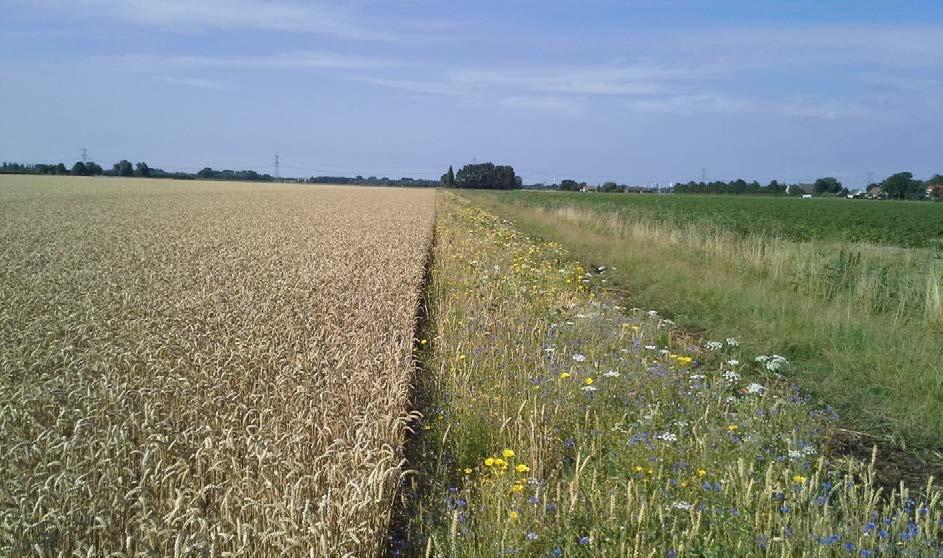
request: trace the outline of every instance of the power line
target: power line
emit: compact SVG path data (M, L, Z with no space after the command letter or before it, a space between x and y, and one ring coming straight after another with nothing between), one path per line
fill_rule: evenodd
M274 159L274 177L276 181L279 180L279 157L277 153L276 152Z
M87 162L87 151L88 151L86 147L82 147L81 150L81 156L83 164Z

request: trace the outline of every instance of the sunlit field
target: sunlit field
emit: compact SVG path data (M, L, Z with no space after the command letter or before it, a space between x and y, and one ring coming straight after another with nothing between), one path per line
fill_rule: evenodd
M107 179L0 177L0 448L0 555L11 556L364 556L381 554L402 467L416 307L433 224L433 195L430 191Z
M625 307L603 290L614 273L606 267L584 268L560 243L533 240L507 222L456 196L439 205L433 273L426 300L430 310L420 347L423 366L419 389L426 413L410 454L421 470L407 493L411 534L398 549L402 555L447 556L937 556L941 551L941 494L929 485L881 489L873 482L880 453L862 461L831 451L825 442L836 430L836 412L825 403L808 397L787 379L797 365L782 353L756 353L735 336L695 337L654 309Z

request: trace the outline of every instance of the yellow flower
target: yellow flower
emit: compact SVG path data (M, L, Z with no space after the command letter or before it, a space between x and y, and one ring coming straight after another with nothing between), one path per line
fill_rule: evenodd
M647 469L646 473L650 475L654 473L653 469L649 468L650 469Z
M636 466L632 469L637 473L641 473L643 470L644 469L640 466Z
M688 486L688 482L686 481L682 481L680 484L680 485L682 488L686 488Z
M515 452L511 449L506 448L502 451L502 455L506 460L515 456Z
M527 465L523 464L518 464L515 468L516 472L521 473L526 473L530 471L530 469Z
M470 468L465 468L464 470L464 474L466 475L470 475L472 473L472 469Z
M739 427L735 424L732 424L727 426L727 430L731 432L733 432L737 431Z
M491 457L487 457L484 461L485 466L492 467L495 463L495 459Z
M703 469L698 469L696 472L697 476L699 477L703 477L707 475L707 471Z
M420 342L421 345L426 345L428 341L425 339L421 339Z
M517 520L519 517L519 513L516 511L510 511L508 516L510 520Z
M560 374L559 378L562 379L567 379L571 377L571 374L567 372L564 372Z
M792 477L792 481L796 484L803 484L808 480L804 476L797 474Z
M466 356L464 354L460 354L462 355L459 355L458 359L461 360L465 360Z
M514 493L520 493L524 491L524 486L521 484L513 484L511 488L511 492Z
M583 383L586 385L591 385L593 382L593 378L591 377L586 377L585 379L584 377Z
M495 458L494 461L494 465L499 467L506 468L508 464L507 463L507 462L500 458Z

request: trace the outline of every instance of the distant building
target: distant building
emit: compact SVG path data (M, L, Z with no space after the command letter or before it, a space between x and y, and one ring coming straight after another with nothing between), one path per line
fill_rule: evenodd
M867 199L879 199L885 197L882 188L879 186L875 185L868 188L866 195Z

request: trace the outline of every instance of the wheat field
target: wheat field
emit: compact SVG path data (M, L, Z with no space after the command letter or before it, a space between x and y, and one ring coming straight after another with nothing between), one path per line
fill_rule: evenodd
M0 428L0 554L22 556L369 556L381 553L403 465L402 448L406 428L416 310L434 221L434 193L418 190L232 184L143 180L0 177Z

